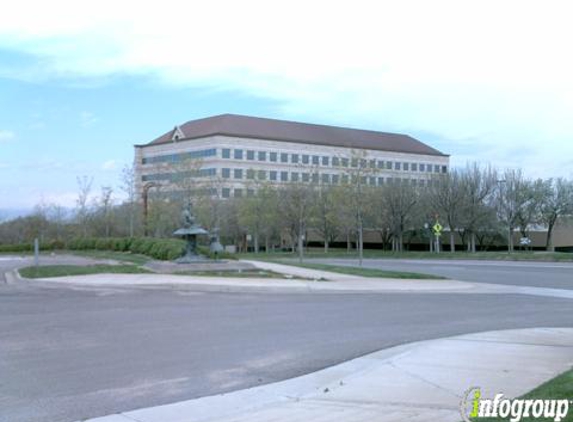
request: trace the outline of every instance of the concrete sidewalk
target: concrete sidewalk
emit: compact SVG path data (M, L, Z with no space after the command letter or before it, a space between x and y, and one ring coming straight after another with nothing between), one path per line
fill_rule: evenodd
M299 421L318 422L340 420L347 422L371 422L424 421L457 422L461 421L460 402L468 388L481 386L483 399L501 392L510 397L521 395L573 366L573 328L538 328L532 329L489 332L409 344L374 353L307 375L285 381L231 393L127 412L94 419L89 422L283 422Z

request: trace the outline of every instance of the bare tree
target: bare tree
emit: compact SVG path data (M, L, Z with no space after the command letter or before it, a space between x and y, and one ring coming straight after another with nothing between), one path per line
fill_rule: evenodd
M335 241L340 232L340 226L339 215L336 211L336 204L338 196L334 186L330 185L323 185L319 187L316 198L316 205L313 220L317 230L323 239L324 245L324 252L328 253L330 243Z
M308 225L312 215L312 211L314 204L314 196L315 186L311 184L302 182L291 182L279 190L279 200L280 208L283 219L283 223L289 231L293 240L296 240L299 262L302 262L304 254L304 240Z
M465 232L468 236L468 251L476 253L476 235L483 227L491 227L491 221L495 219L494 195L498 178L496 170L489 166L482 168L475 164L468 164L461 175L461 182L464 198L461 216L461 224Z
M453 169L450 173L443 175L432 183L430 189L430 199L437 213L444 217L449 228L450 246L450 251L455 253L455 235L456 231L459 227L461 216L462 205L464 200L464 190L462 182L462 178L460 172Z
M544 182L544 189L545 193L542 200L541 207L541 220L547 227L546 251L554 251L553 240L553 232L558 219L562 217L573 213L573 182L560 178L557 179L550 179Z
M93 178L89 178L88 176L83 176L81 177L77 177L78 191L78 196L76 200L76 220L80 227L80 231L83 237L87 237L89 228L88 225L89 221L90 213L88 202L93 182Z
M136 206L137 201L136 194L137 196L136 187L137 177L134 164L124 166L122 173L121 184L121 188L127 196L126 201L128 210L129 222L129 237L134 237Z

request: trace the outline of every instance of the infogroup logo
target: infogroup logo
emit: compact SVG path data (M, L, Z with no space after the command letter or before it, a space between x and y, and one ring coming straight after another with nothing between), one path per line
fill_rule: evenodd
M559 422L568 415L570 406L573 402L566 399L513 399L505 398L503 393L496 394L493 399L482 399L481 388L477 387L472 387L466 391L462 399L460 409L462 418L466 422L470 422L477 421L481 418L491 417L508 418L510 422L519 422L524 418L529 418L551 420L555 422Z

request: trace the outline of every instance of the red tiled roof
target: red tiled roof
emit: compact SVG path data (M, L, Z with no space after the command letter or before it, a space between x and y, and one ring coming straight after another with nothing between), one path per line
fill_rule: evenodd
M178 142L216 135L273 140L278 141L363 149L377 150L439 156L447 155L407 135L355 129L255 117L229 114L224 114L187 122L179 127L185 136ZM149 146L172 142L175 128L149 143L141 146Z

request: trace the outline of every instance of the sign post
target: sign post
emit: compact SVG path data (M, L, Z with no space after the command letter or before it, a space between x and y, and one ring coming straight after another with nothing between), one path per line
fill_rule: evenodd
M440 253L440 238L442 234L443 227L442 226L436 218L436 222L432 228L435 238L435 249L436 253Z

